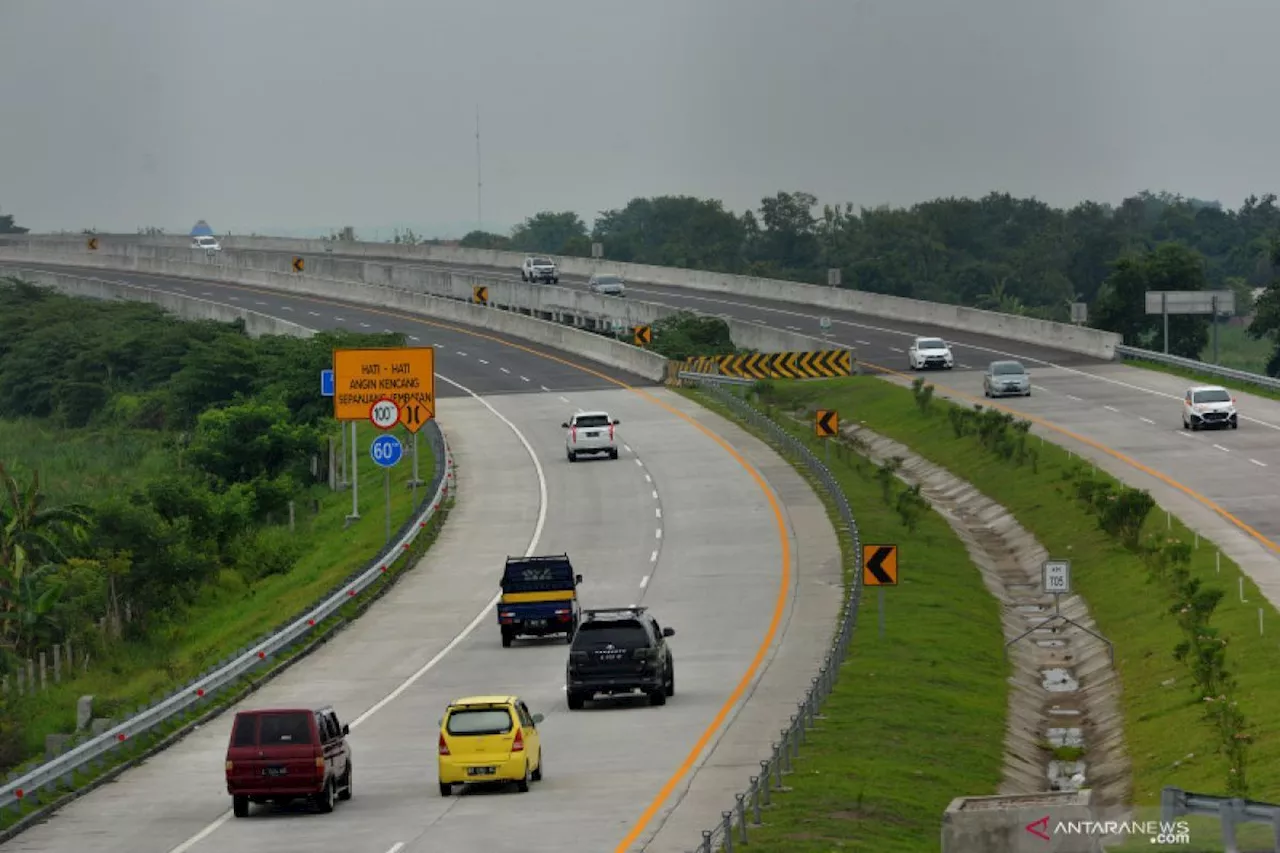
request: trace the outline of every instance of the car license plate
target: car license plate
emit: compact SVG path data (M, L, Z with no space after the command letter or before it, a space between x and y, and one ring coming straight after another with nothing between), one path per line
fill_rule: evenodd
M279 777L287 775L287 768L281 767L268 767L263 769L263 775L271 777Z
M483 767L470 767L467 771L469 776L487 776L494 775L496 768L492 766L487 766Z
M545 619L536 619L534 620L530 620L526 623L531 627L543 627L547 624Z
M598 437L599 433L597 432L588 432L585 434L587 438L594 438Z

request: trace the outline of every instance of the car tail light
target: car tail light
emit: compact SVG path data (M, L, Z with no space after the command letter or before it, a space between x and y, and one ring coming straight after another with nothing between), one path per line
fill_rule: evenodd
M571 441L576 444L577 426L575 425L571 427Z
M612 423L609 426L609 431L610 441L614 440L615 434L615 427Z
M513 752L522 752L524 749L524 744L521 730L517 729L512 745L511 750Z
M444 735L441 731L438 741L438 755L447 756L451 754Z
M233 771L234 767L234 762L228 759L225 763L225 770L229 773Z
M325 775L325 760L322 754L315 757L315 767L317 776L322 777Z

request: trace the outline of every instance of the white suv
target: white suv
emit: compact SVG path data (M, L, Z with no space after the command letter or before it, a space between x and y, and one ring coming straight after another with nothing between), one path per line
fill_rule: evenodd
M612 459L618 459L618 448L616 440L616 427L621 422L604 412L579 412L561 426L569 431L566 437L566 454L569 462L575 462L580 454L607 454Z
M539 256L528 256L524 260L521 271L521 281L540 281L558 284L559 278L558 269L554 261L548 258Z
M1238 415L1235 405L1235 400L1227 389L1219 386L1196 386L1188 389L1184 394L1183 403L1182 425L1184 429L1196 430L1209 427L1228 427L1232 429L1238 429Z
M908 351L909 362L911 370L919 370L927 368L939 368L952 369L954 365L953 355L948 344L943 339L928 337L916 337Z
M203 250L207 252L219 252L223 249L216 238L211 236L199 236L192 239L191 249L199 250Z

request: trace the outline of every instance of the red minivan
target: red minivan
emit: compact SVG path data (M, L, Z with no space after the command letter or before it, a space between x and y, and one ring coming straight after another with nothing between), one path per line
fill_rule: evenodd
M336 800L350 800L353 794L351 751L346 739L350 727L340 723L332 707L325 706L309 709L286 708L239 711L234 720L225 765L227 789L233 800L233 812L236 817L247 817L251 803L283 803L306 797L322 813L332 812Z

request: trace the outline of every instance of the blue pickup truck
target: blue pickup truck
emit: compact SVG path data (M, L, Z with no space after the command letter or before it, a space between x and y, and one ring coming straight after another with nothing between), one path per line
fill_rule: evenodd
M572 642L580 618L580 609L576 589L583 582L582 574L576 574L567 555L507 558L501 582L501 597L497 606L497 615L503 647L509 647L518 636L544 636L564 634L567 642Z

